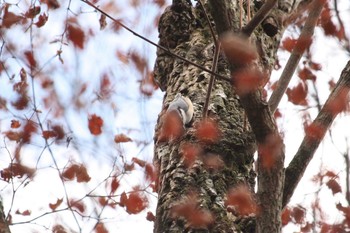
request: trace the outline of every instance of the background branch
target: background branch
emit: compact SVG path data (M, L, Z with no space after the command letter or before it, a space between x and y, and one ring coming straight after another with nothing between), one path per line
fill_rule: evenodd
M350 88L350 60L343 70L339 79L334 89L323 107L316 118L310 126L310 132L307 132L296 154L286 170L285 175L285 185L283 195L283 208L288 203L296 187L303 175L310 161L328 129L337 115L345 108L348 103L348 95Z
M322 9L326 2L325 0L314 0L312 4L310 9L309 14L301 33L295 46L293 49L291 54L279 80L276 88L273 92L268 102L272 114L274 113L282 97L286 90L293 75L304 52L306 48L308 48L311 42L311 38L314 32L314 29Z

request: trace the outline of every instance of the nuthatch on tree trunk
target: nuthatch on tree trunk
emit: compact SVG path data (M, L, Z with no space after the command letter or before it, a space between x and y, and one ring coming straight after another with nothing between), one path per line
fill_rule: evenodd
M189 124L192 119L194 112L193 105L191 101L188 97L182 96L179 92L175 97L173 101L170 103L168 108L167 111L168 112L176 111L176 112L182 120L183 124L184 125Z

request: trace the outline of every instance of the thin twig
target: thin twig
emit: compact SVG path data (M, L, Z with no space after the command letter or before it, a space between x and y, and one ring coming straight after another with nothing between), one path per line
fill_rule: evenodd
M250 36L257 26L261 24L261 22L265 19L268 14L276 4L277 2L277 0L269 0L264 3L264 4L258 11L254 16L248 23L245 27L242 28L242 33L244 33L247 37L251 37Z
M218 60L220 49L220 44L217 39L216 35L212 26L208 15L204 7L204 6L200 0L198 0L199 3L203 11L209 26L212 36L214 42L215 50L212 64L212 68L211 71L215 73L216 73ZM207 95L206 93L206 98L203 109L203 119L205 119L206 118L208 114L208 110L211 94L213 87L215 79L215 75L211 74L208 86Z
M322 0L314 0L311 6L308 18L307 19L296 44L292 51L292 52L285 67L279 80L276 88L273 92L268 102L272 114L274 113L282 97L285 92L292 77L305 50L309 45L311 43L311 39L313 35L316 24L322 9L326 1Z
M334 8L336 15L336 17L338 21L340 26L340 30L343 30L344 36L345 45L344 46L346 50L350 53L350 43L349 39L346 35L344 29L345 31L345 28L343 22L343 21L340 16L338 8L338 0L335 0L334 3Z
M150 40L134 31L128 27L126 25L115 19L107 13L103 11L90 2L86 0L80 0L95 9L97 11L104 15L111 20L125 29L137 37L158 48L165 51L176 58L181 60L194 66L204 71L216 76L218 78L231 83L231 79L222 75L215 73L210 70L187 59L170 51L169 49L162 46Z

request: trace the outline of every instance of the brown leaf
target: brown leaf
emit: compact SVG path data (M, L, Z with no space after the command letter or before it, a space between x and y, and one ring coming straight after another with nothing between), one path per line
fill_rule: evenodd
M119 182L117 178L115 177L113 177L111 184L111 193L114 194L116 190L117 190L119 186Z
M99 222L100 223L97 223L95 230L96 233L108 233L109 232L105 227L103 223Z
M12 163L6 168L0 171L0 174L4 181L8 181L14 177L22 178L25 175L30 178L32 178L33 177L35 173L35 169L30 168L26 166L22 165L18 163Z
M25 51L24 54L28 63L30 67L36 67L37 65L37 63L35 59L32 51Z
M63 201L63 198L59 199L57 199L56 203L53 204L49 203L49 206L52 211L54 211L58 208L56 207L59 207Z
M148 211L147 214L146 218L148 221L155 222L156 218L152 212L150 211Z
M117 143L121 143L130 142L133 140L124 134L117 134L116 136L115 134L114 141Z
M106 17L104 14L101 14L99 21L100 26L100 30L106 29L104 28L107 26Z
M84 32L77 23L76 20L71 18L72 19L68 19L67 26L67 36L69 40L73 42L74 46L79 48L82 49L84 48L85 37L85 33Z
M331 188L331 190L334 196L337 193L341 193L342 190L341 187L337 181L333 179L329 180L326 184L327 185L330 190Z
M18 210L17 209L15 213L19 215L25 216L29 216L31 214L30 210L26 210L22 212L21 212Z
M78 183L85 182L89 182L91 179L92 178L88 175L87 170L85 166L81 164L76 171L76 175L77 181Z
M41 7L39 6L35 6L31 8L23 15L26 17L32 19L37 15L40 13L41 9Z
M162 123L159 134L158 139L159 142L165 142L170 140L179 138L183 135L184 131L182 119L180 117L178 113L171 111L172 112L167 112L163 117L162 119Z
M11 131L7 131L3 133L8 139L12 141L16 141L17 143L21 141L22 137L22 134L18 132Z
M146 197L138 192L134 192L130 194L125 205L126 207L126 211L130 214L137 214L144 210L148 205L148 201Z
M305 80L309 80L316 81L316 75L313 74L311 70L305 67L304 68L298 71L298 74L299 78L305 81Z
M61 225L54 225L52 229L52 233L68 233L68 231L66 231L66 229Z
M146 161L139 159L135 157L133 157L132 159L132 163L133 162L137 164L141 167L146 167L144 166L148 163Z
M102 130L103 122L102 118L98 116L95 114L91 115L90 115L88 119L88 127L92 135L98 135L102 133Z
M50 139L48 138L56 137L57 135L55 131L48 130L44 130L42 133L42 137L45 139Z
M281 46L283 49L289 51L287 52L291 52L295 46L297 41L297 39L294 39L290 37L285 38L282 42L282 46Z
M60 6L59 2L56 0L42 0L42 2L47 4L48 8L53 9L58 9Z
M180 153L183 157L185 165L188 167L192 166L196 160L200 155L202 152L202 150L198 145L189 143L185 143L180 146Z
M86 208L86 206L82 202L78 200L70 199L69 202L69 206L73 208L78 210L80 213L84 213Z
M305 216L306 212L305 214L305 209L299 206L295 206L297 207L292 208L291 212L291 216L294 220L296 223L301 224L304 222Z
M45 25L48 19L48 17L45 13L40 15L38 21L34 24L39 28Z
M5 4L4 13L2 19L2 24L5 28L9 28L15 24L19 23L23 18L22 16L17 15L13 13L8 10L10 5L11 4Z
M244 69L239 71L232 74L232 79L233 85L236 89L237 93L240 95L242 95L255 91L258 87L263 86L264 82L265 79L263 74L259 71L255 69Z

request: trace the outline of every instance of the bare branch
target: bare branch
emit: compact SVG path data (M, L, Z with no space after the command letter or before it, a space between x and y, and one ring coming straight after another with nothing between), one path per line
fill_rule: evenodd
M137 37L158 48L165 51L176 58L181 60L198 68L213 75L222 80L224 80L230 82L230 78L224 76L216 73L206 68L180 56L170 51L169 49L162 46L154 42L134 31L128 27L124 24L117 20L107 13L103 11L96 6L90 2L86 0L80 0L95 9L97 11L104 15L108 18L128 31Z
M258 11L254 16L248 23L245 27L242 28L242 31L246 36L250 37L250 36L255 29L266 17L275 5L276 5L277 1L278 0L269 0L265 2L265 3Z
M301 33L295 46L293 49L291 54L285 67L279 80L276 88L272 94L268 102L270 107L271 113L274 113L282 97L285 92L292 77L305 50L309 46L311 42L311 38L313 35L316 24L322 9L326 2L325 0L314 0L311 7L309 14Z
M296 187L304 173L305 170L328 129L337 115L343 110L348 102L348 95L350 88L350 61L349 61L342 72L340 78L325 104L314 121L312 122L311 127L314 129L313 132L308 132L305 136L296 154L286 170L285 177L285 185L283 195L283 208L288 203Z

